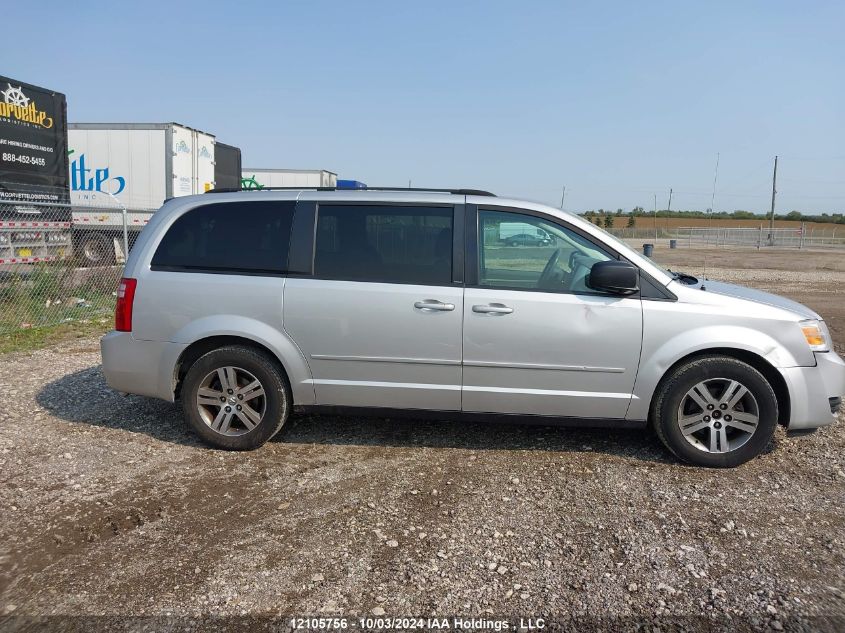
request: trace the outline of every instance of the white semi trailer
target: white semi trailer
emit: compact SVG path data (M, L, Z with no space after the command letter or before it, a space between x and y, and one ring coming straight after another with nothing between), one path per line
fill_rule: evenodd
M123 223L123 210L126 210L130 247L136 235L167 198L203 193L215 187L218 180L229 186L231 182L239 182L241 168L240 149L217 142L214 135L175 123L146 124L142 123L69 123L68 128L68 142L72 215L72 238L76 255L87 264L113 263L115 256L115 240L122 245Z
M242 168L242 189L259 189L267 187L337 187L337 174L326 170L269 169L265 168Z

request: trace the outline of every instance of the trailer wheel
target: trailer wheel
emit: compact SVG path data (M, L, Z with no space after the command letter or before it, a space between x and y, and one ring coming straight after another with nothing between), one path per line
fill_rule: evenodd
M115 261L114 247L111 240L104 235L93 233L89 233L82 236L80 243L79 255L78 256L82 263L92 266L105 265L112 265Z

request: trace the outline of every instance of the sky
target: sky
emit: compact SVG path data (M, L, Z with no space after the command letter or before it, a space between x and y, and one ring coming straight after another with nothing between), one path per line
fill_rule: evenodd
M60 2L44 0L36 12L27 3L11 2L5 8L0 74L66 93L70 122L178 122L213 133L221 141L241 147L244 167L324 169L374 185L477 188L560 206L563 185L567 210L653 208L666 209L669 187L673 188L672 209L700 209L768 211L771 202L772 162L779 155L777 212L845 212L845 2L501 2L497 1L309 2Z

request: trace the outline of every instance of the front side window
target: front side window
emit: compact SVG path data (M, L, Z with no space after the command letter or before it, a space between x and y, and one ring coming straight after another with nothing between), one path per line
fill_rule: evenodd
M615 259L612 255L570 229L543 219L525 214L487 210L479 210L478 237L479 249L479 282L480 286L519 289L570 292L595 292L585 284L593 263Z
M379 282L445 285L452 283L452 265L453 207L392 206L386 205L319 205L315 257L315 276L323 278Z
M189 210L175 221L161 241L151 263L153 269L239 273L282 273L286 270L292 220L295 203L291 201L245 201L209 204Z

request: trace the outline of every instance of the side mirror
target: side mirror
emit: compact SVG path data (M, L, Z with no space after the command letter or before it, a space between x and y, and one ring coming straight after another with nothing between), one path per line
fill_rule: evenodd
M589 288L614 294L624 295L633 294L639 290L638 280L639 274L639 269L629 263L624 261L611 260L596 263L592 266L586 283Z

